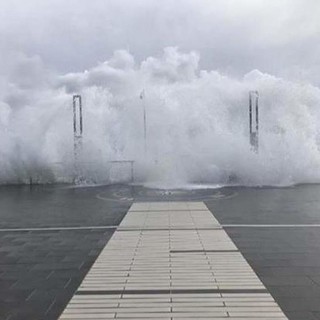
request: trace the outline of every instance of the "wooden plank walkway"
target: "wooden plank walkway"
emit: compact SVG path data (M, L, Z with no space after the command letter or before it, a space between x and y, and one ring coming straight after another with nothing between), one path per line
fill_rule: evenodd
M281 310L237 248L203 202L151 202L149 203L134 203L115 233L101 253L63 313L59 319L88 319L92 320L105 319L180 319L251 319L287 319Z

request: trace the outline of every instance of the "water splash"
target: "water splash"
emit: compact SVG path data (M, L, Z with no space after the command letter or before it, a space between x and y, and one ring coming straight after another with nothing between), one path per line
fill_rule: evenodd
M40 183L72 182L77 172L82 183L116 182L130 179L130 168L125 164L117 164L109 162L116 160L134 160L135 181L159 187L171 188L196 183L226 185L230 184L253 185L287 185L320 181L319 125L320 121L320 90L315 86L287 81L255 70L238 79L214 71L198 70L199 57L197 53L181 53L177 48L166 48L160 57L150 57L138 65L127 51L116 51L110 59L84 72L57 75L45 69L39 59L22 57L5 78L14 73L12 82L0 81L0 183L28 183L30 178ZM73 159L72 110L72 94L82 94L84 110L84 136L80 173L75 171ZM248 111L248 94L249 90L258 90L260 94L260 149L257 155L249 147ZM146 151L144 142L143 113L146 108L147 130ZM145 94L140 98L143 89Z

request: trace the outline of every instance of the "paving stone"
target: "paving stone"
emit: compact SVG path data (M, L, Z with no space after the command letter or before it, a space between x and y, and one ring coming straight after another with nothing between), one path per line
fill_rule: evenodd
M226 233L221 228L204 229L208 224L217 226L218 222L205 207L204 203L154 203L134 203L116 231L91 268L74 296L59 319L82 318L84 314L91 320L115 315L118 319L189 318L258 318L287 319L281 310L241 254ZM175 299L184 293L183 299ZM261 302L260 298L268 299ZM212 292L216 293L213 299Z
M250 264L290 319L320 319L316 304L311 302L320 298L319 282L320 270L320 236L318 228L241 228L225 229ZM120 186L76 189L52 186L44 187L40 186L32 189L23 187L0 187L0 228L16 228L66 226L118 225L129 207L131 201L115 202L97 200L96 196L100 191L107 196L114 191L130 190L130 197L140 196L141 188ZM0 280L11 280L12 284L21 279L38 278L45 279L53 275L63 278L73 277L72 288L76 289L105 243L104 236L101 236L102 241L97 241L103 230L84 230L77 233L54 231L31 232L27 231L0 233ZM228 193L237 195L227 199L207 201L207 204L221 224L301 224L320 223L319 208L319 185L290 188L231 188L218 190L221 194ZM0 291L0 320L11 310L18 318L20 306L22 310L28 296L35 290L32 286L26 290L10 288L10 282L5 282L4 289ZM20 319L57 319L72 294L60 290L57 296L57 308L51 313L41 317L35 313L26 315L20 314ZM90 263L82 263L83 269L53 270L49 268L50 262L72 262L72 256L81 256L92 250L97 251L87 255L92 258ZM296 276L300 278L290 284L280 277ZM47 265L43 270L32 270L37 263ZM166 211L168 207L165 203L161 207L151 209ZM204 207L190 208L190 203L187 208L201 211ZM188 242L180 247L188 250ZM186 210L186 206L182 207L178 206L178 210ZM225 276L230 277L230 272L223 272ZM86 237L90 233L95 233L94 237ZM138 272L147 273L144 268ZM184 227L190 227L189 221ZM153 199L159 200L159 195ZM303 277L310 279L311 283Z

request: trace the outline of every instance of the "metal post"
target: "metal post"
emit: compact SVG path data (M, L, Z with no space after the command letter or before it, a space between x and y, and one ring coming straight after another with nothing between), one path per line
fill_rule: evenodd
M255 152L258 152L259 146L259 95L258 91L250 91L249 94L249 126L250 140L250 144L252 148ZM255 112L255 117L253 117L253 111ZM253 110L253 106L255 107L255 110ZM255 121L255 123L253 126L253 121Z
M249 94L249 126L250 136L251 138L252 130L252 102L251 91Z
M259 101L259 95L257 90L256 93L256 101L255 99L256 105L255 104L256 110L256 128L257 136L258 138L259 128L259 103L258 105Z
M134 181L134 161L130 161L131 165L131 183L135 182Z
M79 158L81 157L82 147L83 126L82 107L82 102L81 95L73 95L73 120L74 142L74 171L75 169L74 176L74 182L76 183L80 182L83 178L81 172L79 164Z
M83 127L82 106L82 102L81 95L74 95L73 98L73 121L74 141L74 153L75 161L77 161L82 148L82 143Z

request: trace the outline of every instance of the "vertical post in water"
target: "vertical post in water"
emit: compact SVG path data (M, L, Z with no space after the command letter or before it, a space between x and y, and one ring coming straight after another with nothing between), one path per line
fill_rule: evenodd
M130 161L131 167L131 183L135 182L134 181L134 161Z
M145 90L143 89L140 95L140 99L142 100L143 108L143 116L144 134L144 144L145 156L147 153L147 123L146 112L145 95Z
M82 102L81 95L74 95L73 98L73 121L74 141L74 155L75 163L77 164L81 152L82 146L83 123L82 112Z
M259 95L258 91L250 91L249 94L249 124L250 140L250 144L253 150L253 151L258 152L259 146Z

